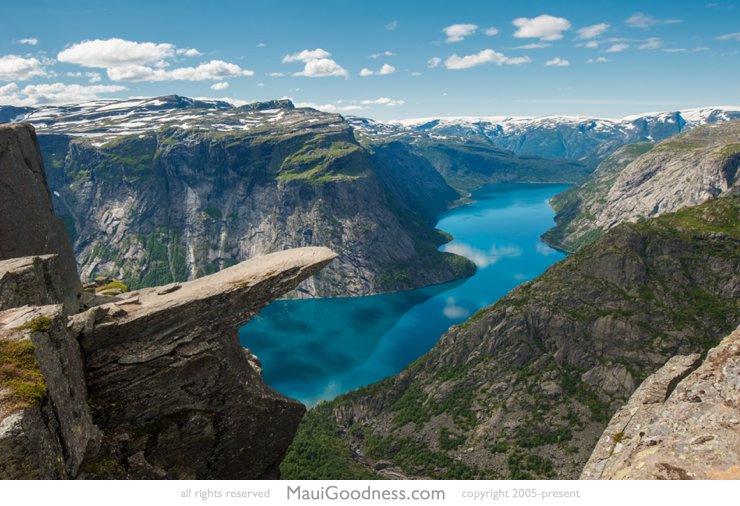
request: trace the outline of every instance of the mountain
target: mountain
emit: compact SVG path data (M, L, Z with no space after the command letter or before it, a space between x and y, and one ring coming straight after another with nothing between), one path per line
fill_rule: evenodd
M595 165L620 145L638 142L656 142L707 123L716 123L740 118L740 106L723 106L634 115L618 119L610 119L574 116L517 117L507 116L481 117L448 117L409 119L383 123L368 122L365 129L368 134L390 138L410 135L415 137L450 141L476 140L518 154L526 154L549 158L579 160L590 165Z
M730 194L703 204L637 223L625 223L615 228L461 324L451 328L431 351L395 376L321 404L308 412L281 468L285 478L344 478L372 476L430 478L577 478L612 414L628 399L638 384L675 355L707 351L740 322L740 196Z
M593 168L583 163L567 160L543 158L539 156L523 154L518 155L510 151L492 145L488 140L469 136L445 136L404 129L399 129L371 120L363 118L350 117L346 120L352 125L359 141L370 151L375 153L387 146L405 146L408 151L428 161L444 178L449 185L463 192L469 191L487 184L506 182L548 182L572 183L582 181L589 176Z
M169 96L151 99L107 100L78 105L41 107L16 118L36 125L56 209L68 226L83 280L104 276L120 278L133 288L198 278L256 256L293 247L326 246L340 254L336 262L302 285L294 296L337 296L362 295L408 289L469 276L475 266L465 258L436 250L450 238L433 228L437 216L460 197L426 160L400 147L393 154L403 157L404 165L396 165L381 153L372 154L355 140L352 127L340 116L296 107L286 99L236 107L224 102Z
M552 199L552 206L557 211L556 220L557 226L546 233L542 239L559 248L572 251L622 222L632 222L674 211L682 207L695 205L728 192L737 190L740 179L740 119L723 123L702 126L656 144L642 143L628 145L618 149L598 166L596 171L582 184L571 188Z
M279 465L306 407L275 392L262 382L260 362L236 340L237 328L253 317L264 305L289 291L330 262L336 255L326 248L305 248L279 252L250 260L198 280L110 296L80 292L81 285L62 222L54 215L35 133L29 125L0 126L0 202L15 220L4 220L0 232L0 462L0 479L155 478L226 479L277 478Z

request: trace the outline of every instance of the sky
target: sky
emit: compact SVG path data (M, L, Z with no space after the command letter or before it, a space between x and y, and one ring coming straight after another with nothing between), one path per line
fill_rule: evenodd
M631 114L719 105L740 105L740 3L679 0L599 2L542 0L370 1L313 0L309 1L209 1L129 0L125 2L36 0L3 5L4 25L0 38L0 104L27 106L88 101L93 99L176 94L192 97L226 98L236 103L283 98L331 112L375 118L381 120L436 116L577 115L613 118Z

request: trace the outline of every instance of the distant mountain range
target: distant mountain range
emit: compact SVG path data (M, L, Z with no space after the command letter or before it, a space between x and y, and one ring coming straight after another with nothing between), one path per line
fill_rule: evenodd
M354 117L348 119L351 124L364 135L397 139L422 138L448 141L452 139L476 139L519 154L530 154L548 158L561 158L592 163L598 162L619 146L630 143L659 141L703 124L721 122L740 118L740 106L717 106L676 111L648 113L626 116L620 119L609 119L579 116L518 117L514 116L418 118L384 122Z

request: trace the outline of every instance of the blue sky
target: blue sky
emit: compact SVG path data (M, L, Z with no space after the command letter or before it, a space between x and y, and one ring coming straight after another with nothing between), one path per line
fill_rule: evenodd
M169 94L251 101L287 97L331 111L385 119L449 115L536 115L565 114L616 117L634 113L705 106L740 104L740 7L730 2L670 1L577 2L573 1L350 1L328 0L296 1L144 1L110 2L37 0L3 5L5 21L0 44L0 103L22 105Z

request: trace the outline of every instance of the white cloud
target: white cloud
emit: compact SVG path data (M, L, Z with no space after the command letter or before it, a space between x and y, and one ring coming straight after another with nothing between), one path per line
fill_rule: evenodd
M348 72L335 61L329 58L331 53L320 48L312 50L304 50L297 53L287 55L282 59L282 63L301 62L305 63L303 71L293 73L293 76L316 77L321 77L338 76L348 78Z
M190 57L197 56L201 56L202 54L201 52L196 49L192 48L187 48L189 49L177 49L176 52L177 55L181 55Z
M563 59L559 57L555 57L555 58L548 60L545 64L545 66L569 66L570 64L571 63L567 60Z
M383 64L381 68L377 72L367 68L363 68L360 72L360 76L365 77L376 75L388 75L396 72L396 68L391 65L387 64Z
M0 57L0 81L22 81L37 77L43 77L47 75L42 62L35 58L27 58L15 55L8 55Z
M461 42L464 38L474 34L478 28L478 26L474 24L453 24L442 29L446 36L446 42L448 43Z
M259 87L265 87L265 84L261 82L259 83L257 83L256 86Z
M603 52L610 53L616 53L621 52L629 48L630 46L629 44L623 43L617 43L612 45Z
M431 57L427 62L427 67L430 68L435 68L439 66L442 61L439 57Z
M396 72L396 68L391 65L387 64L383 64L380 70L378 71L378 75L388 75Z
M525 57L507 57L506 62L505 60L504 64L509 65L515 65L526 64L531 63L532 60L527 56L523 56Z
M258 43L255 47L262 48L266 47L266 44L264 43Z
M229 83L224 81L225 82L217 82L213 84L210 88L217 91L224 90L228 88L229 88L230 84Z
M600 36L605 33L609 29L610 25L607 23L600 23L580 28L582 29L577 30L577 39L592 39Z
M387 107L393 107L405 104L404 100L397 99L393 99L386 97L382 97L372 100L364 100L360 101L360 104L365 105L383 105Z
M47 104L77 103L99 99L99 94L118 92L126 90L126 87L113 85L97 85L89 86L74 84L54 83L50 84L28 85L21 89L14 82L0 88L0 104L10 104L18 106L33 106Z
M417 71L416 71L409 74L413 77L418 77L422 75L422 73Z
M335 76L348 78L348 72L335 61L327 58L320 58L311 60L305 63L304 70L293 74L294 76L315 77L328 77Z
M39 41L38 40L37 38L25 38L18 40L19 45L20 44L33 45L33 46L37 45Z
M369 58L373 59L377 59L381 57L387 57L396 56L396 53L389 51L383 51L385 52L376 53L369 55Z
M255 73L250 70L242 69L237 65L218 60L213 60L207 63L203 63L195 67L184 67L168 70L161 68L153 68L141 65L136 65L107 68L107 76L114 81L129 81L134 82L180 80L188 81L221 80L225 78L245 76L251 76Z
M86 72L85 75L90 83L96 83L102 81L101 75L99 73L95 72Z
M552 45L551 43L539 42L537 43L532 43L520 46L515 47L514 49L541 49L551 47Z
M667 24L673 24L680 23L682 20L674 19L667 19L663 20L654 18L641 12L634 12L625 22L629 27L646 29L656 25Z
M588 59L587 62L588 64L597 63L605 63L610 61L610 60L604 57L596 57L598 58L593 59L595 58Z
M364 109L364 107L360 105L341 105L341 103L318 104L313 102L306 102L302 103L296 103L295 106L300 108L301 107L307 107L319 110L326 112L330 112L334 113L339 112L347 112L356 111Z
M528 63L532 62L529 57L520 57L510 58L491 49L485 49L477 53L461 57L455 54L449 57L445 62L445 67L453 70L465 69L488 63L493 63L497 65L514 65Z
M601 43L601 41L595 40L591 40L587 42L582 44L583 47L590 48L598 48L598 47Z
M391 31L398 30L396 29L400 28L400 25L397 20L396 22L395 20L385 25L384 26L386 30Z
M313 50L303 50L297 53L290 54L283 57L282 63L301 62L305 63L312 60L319 59L329 58L332 54L320 48L317 48Z
M60 62L77 64L88 67L107 68L151 64L157 63L171 57L175 54L175 45L167 43L137 42L115 38L103 40L99 39L82 41L65 49L58 54L57 58Z
M717 40L731 40L740 41L740 32L733 32L735 33L730 33L722 35L717 37Z
M638 46L638 49L647 50L658 49L662 47L662 43L660 39L656 37L651 37L645 41L645 42Z
M484 34L487 36L493 36L497 35L500 31L498 28L494 27L490 27L484 30Z
M522 17L516 19L511 23L518 28L513 37L522 38L538 38L546 41L555 40L559 40L563 38L562 32L567 30L571 27L571 23L566 19L545 14L532 18L526 18Z
M272 72L268 74L271 77L283 77L287 76L287 74L282 72Z

